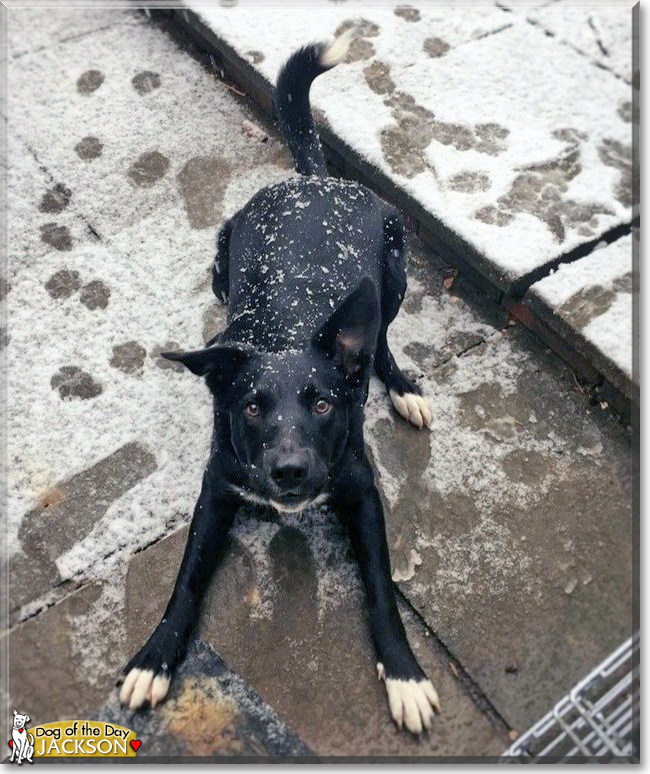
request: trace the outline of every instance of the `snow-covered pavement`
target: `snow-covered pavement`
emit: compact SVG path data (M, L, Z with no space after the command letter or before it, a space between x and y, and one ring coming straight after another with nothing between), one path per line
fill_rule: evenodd
M521 298L535 281L549 274L560 263L596 249L601 239L617 239L629 232L633 217L632 164L632 10L623 4L607 8L550 7L512 10L506 7L442 8L425 4L367 8L362 2L308 9L267 7L252 0L227 8L190 1L184 4L195 12L174 11L174 18L189 29L209 30L211 44L228 58L237 57L256 71L267 85L274 83L279 67L297 45L333 36L354 25L358 34L345 64L314 83L312 99L337 148L418 221L423 234L432 233L435 246L448 246L450 260L464 261L507 297ZM533 291L528 314L539 314L537 330L559 316L565 320L560 332L569 349L574 349L610 381L629 398L633 390L631 284L618 312L601 320L595 308L589 336L583 336L542 292ZM581 303L586 287L599 286L600 277L588 273L574 299L564 298L563 304ZM627 271L632 273L632 248L627 240ZM622 343L613 353L612 340Z
M440 694L444 710L430 736L417 743L390 725L383 686L376 679L361 590L347 540L326 509L280 519L244 510L238 517L227 560L214 582L199 631L202 641L157 713L126 718L116 706L115 677L162 613L176 573L210 440L210 402L202 382L159 356L167 348L199 346L220 329L226 314L211 294L209 273L218 225L261 186L292 175L290 156L274 128L245 96L178 45L161 24L133 11L70 9L8 11L8 259L0 283L8 327L0 340L8 360L8 428L9 700L36 723L98 714L142 731L143 750L158 753L293 754L309 749L321 755L496 755L629 634L631 619L631 468L629 432L577 384L570 369L525 329L508 323L503 307L481 294L414 234L409 237L409 290L389 334L396 359L419 382L433 410L432 433L419 432L399 419L374 379L367 408L367 439L386 504L391 559L409 639ZM584 315L567 306L563 272L573 298L585 274L577 262L540 282L539 303L554 303L588 341L599 319L620 318L629 293L624 241L597 289L583 292ZM445 39L460 48L466 26L449 24ZM498 38L492 10L475 22ZM599 262L613 246L582 260ZM421 24L395 15L395 24ZM361 38L374 47L380 35Z

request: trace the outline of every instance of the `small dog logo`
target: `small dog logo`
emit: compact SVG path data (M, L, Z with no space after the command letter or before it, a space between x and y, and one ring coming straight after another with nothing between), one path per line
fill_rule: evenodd
M31 720L29 715L25 714L21 714L14 710L14 715L11 745L12 751L10 762L13 762L16 755L18 764L22 764L23 758L33 764L32 758L34 751L34 737L26 731L25 726Z

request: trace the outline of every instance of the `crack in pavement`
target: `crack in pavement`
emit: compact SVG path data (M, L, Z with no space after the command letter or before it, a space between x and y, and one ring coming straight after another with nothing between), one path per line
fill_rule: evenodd
M399 586L395 585L396 596L407 607L427 633L427 639L435 643L436 647L448 661L452 672L475 705L490 721L494 726L508 734L513 731L513 727L494 705L485 692L437 633L430 626L423 615Z
M18 628L23 624L37 617L53 607L69 598L71 595L93 583L93 579L80 580L75 583L75 577L59 581L51 590L49 593L27 603L21 607L18 614L15 619L2 633L2 637L6 637Z
M522 299L530 287L551 274L561 265L574 263L579 260L594 252L599 245L603 242L610 244L631 233L633 229L639 227L639 218L637 217L628 222L612 228L588 242L582 244L577 247L529 273L513 284L508 295L515 300Z
M555 33L548 30L539 22L527 17L526 22L532 26L537 28L541 31L548 37L552 38L562 45L570 47L577 53L587 59L593 65L608 72L618 79L631 86L630 81L606 64L595 59L570 41L562 39ZM596 42L604 55L609 56L609 54L603 46L600 40L596 38Z
M499 337L503 334L504 330L495 329L493 333L467 345L459 351L453 353L433 366L433 370L436 371L440 369L454 359L462 357L484 344L490 343L494 339ZM419 379L427 378L424 374Z
M609 57L609 53L607 49L600 38L599 33L596 27L593 17L589 17L588 22L589 26L594 33L595 37L595 41L603 55Z
M27 150L31 154L39 169L46 177L49 183L53 184L57 181L47 166L43 164L34 148L19 134L15 131L15 135L18 140ZM86 216L75 208L73 211L75 217L85 226L87 230L97 241L101 241L102 238L98 231L95 229Z

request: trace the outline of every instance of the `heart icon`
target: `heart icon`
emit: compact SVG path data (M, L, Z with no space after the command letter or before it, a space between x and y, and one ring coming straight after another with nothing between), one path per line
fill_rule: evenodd
M137 752L142 743L140 740L131 740L130 743L131 747Z
M13 741L11 740L10 739L8 743L11 748L13 748Z
M24 728L20 728L22 729L19 729L19 733L21 733L21 735L24 731Z

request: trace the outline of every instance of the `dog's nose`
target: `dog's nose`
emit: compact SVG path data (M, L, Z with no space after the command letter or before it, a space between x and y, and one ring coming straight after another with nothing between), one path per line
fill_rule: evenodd
M308 466L307 455L295 454L277 459L271 468L271 476L276 485L283 490L289 490L301 486L307 480Z

